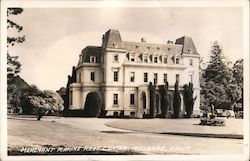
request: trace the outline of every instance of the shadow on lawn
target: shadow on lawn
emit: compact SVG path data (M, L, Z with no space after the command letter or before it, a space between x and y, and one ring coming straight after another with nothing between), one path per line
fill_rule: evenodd
M28 121L32 121L39 122L36 120L38 119L34 117L34 119L28 118L23 118L25 117L20 118L8 117L8 119L15 120L19 120Z

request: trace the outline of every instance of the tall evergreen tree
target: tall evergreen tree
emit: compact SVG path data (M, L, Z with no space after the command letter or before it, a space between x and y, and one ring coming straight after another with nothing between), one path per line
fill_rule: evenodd
M174 112L174 118L179 118L179 116L181 105L181 99L178 87L178 83L176 81L175 85L174 96L173 104Z
M29 87L30 89L29 85L18 76L21 70L21 64L18 59L18 56L16 56L10 55L8 51L7 52L7 85L8 83L7 90L7 96L8 108L17 111L18 106L20 106L20 98L23 94L23 91L26 91ZM7 29L13 28L14 29L19 33L22 31L23 27L11 20L11 16L14 16L22 13L24 9L20 8L8 8L7 11ZM14 46L15 44L22 43L25 41L25 35L12 37L8 34L7 41L7 48L8 50L10 46ZM20 84L22 84L21 86L20 88Z
M207 67L204 71L203 75L202 76L204 80L203 79L202 85L201 94L205 99L206 102L203 104L207 107L211 105L212 104L217 108L229 108L231 104L231 101L227 93L229 84L231 84L232 80L232 70L226 65L224 57L222 51L222 49L218 42L216 42L218 41L214 42L211 48L210 55L210 60Z

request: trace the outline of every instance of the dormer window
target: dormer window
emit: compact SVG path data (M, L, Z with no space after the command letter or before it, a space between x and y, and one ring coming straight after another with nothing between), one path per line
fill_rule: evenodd
M154 63L157 63L158 61L158 60L157 56L154 56Z
M135 55L133 54L130 55L130 60L131 62L135 62Z
M191 58L189 61L189 65L192 66L193 66L193 60Z
M90 56L90 63L95 63L96 61L96 57L94 56Z
M143 61L144 63L148 63L148 56L146 55L143 56Z
M168 58L169 57L165 56L163 58L163 63L166 64L168 63Z
M118 62L118 54L115 54L114 57L114 62Z
M176 58L176 64L180 64L180 62L179 58Z

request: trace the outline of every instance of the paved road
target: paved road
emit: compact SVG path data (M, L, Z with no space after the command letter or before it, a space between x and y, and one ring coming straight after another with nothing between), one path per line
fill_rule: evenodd
M105 124L109 124L120 119L77 118L66 118L46 117L41 121L31 121L35 118L12 118L8 119L8 137L9 141L8 143L9 147L35 146L49 145L78 146L112 146L114 147L123 146L131 150L146 154L241 154L243 151L243 140L239 139L204 138L200 137L180 136L139 132L131 130L124 130L106 126ZM136 124L136 120L134 120L132 124ZM139 121L136 126L140 126Z

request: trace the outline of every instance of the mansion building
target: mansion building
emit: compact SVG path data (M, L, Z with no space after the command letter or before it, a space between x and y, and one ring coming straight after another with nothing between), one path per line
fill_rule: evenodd
M150 92L149 83L155 86L155 106L157 114L161 114L161 96L159 86L168 82L168 96L170 101L167 111L169 118L174 111L173 103L175 84L177 81L181 100L180 111L180 115L186 113L186 108L184 102L184 95L183 88L184 84L193 83L193 95L197 98L194 103L193 110L199 110L200 100L199 64L200 57L196 49L192 38L184 36L173 41L168 41L163 44L148 43L145 38L141 38L141 42L133 42L123 41L118 30L109 30L102 36L102 46L88 46L83 49L80 55L78 64L75 68L76 80L69 85L69 110L79 110L84 108L87 97L90 93L97 93L99 98L102 110L106 111L105 116L117 116L121 115L141 118L150 113Z

